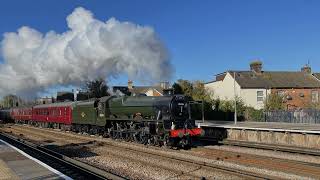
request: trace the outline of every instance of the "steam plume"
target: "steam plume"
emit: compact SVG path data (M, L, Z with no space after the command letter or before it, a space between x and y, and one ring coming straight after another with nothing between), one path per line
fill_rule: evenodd
M113 18L103 22L94 18L91 12L83 8L77 8L66 18L69 30L60 34L53 31L43 34L35 29L25 26L18 29L17 32L11 32L5 33L1 45L1 53L4 60L4 64L0 64L0 96L9 93L16 93L22 95L33 95L38 92L44 91L48 87L72 85L78 85L82 82L100 77L116 77L120 74L126 74L129 78L144 81L166 80L170 78L173 69L169 60L167 50L159 39L154 31L151 27L137 25L129 22L121 22Z

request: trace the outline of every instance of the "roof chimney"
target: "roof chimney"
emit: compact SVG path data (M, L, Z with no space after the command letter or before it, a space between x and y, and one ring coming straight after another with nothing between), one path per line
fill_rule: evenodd
M262 74L262 62L259 60L257 60L250 63L250 70L256 74Z
M311 74L312 70L311 72L311 67L307 64L305 65L301 68L301 72L308 73L306 74Z
M133 81L129 80L128 81L128 87L129 91L131 89L133 89Z
M163 81L165 82L160 82L160 87L163 89L168 89L169 87L169 82L167 81Z

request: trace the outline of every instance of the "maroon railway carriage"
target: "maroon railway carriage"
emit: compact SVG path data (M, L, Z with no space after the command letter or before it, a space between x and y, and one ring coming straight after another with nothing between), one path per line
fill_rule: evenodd
M32 107L15 107L17 108L12 108L10 114L13 120L14 119L16 121L28 121L32 120Z
M61 103L57 103L49 104L37 105L33 107L32 116L33 121L41 122L58 124L71 125L72 121L72 111L74 104L74 102L65 102Z

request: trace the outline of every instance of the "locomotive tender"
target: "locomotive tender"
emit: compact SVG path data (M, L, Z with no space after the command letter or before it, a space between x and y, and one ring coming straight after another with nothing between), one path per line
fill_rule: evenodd
M0 122L3 123L12 123L13 121L13 120L10 115L10 109L0 109Z
M158 97L152 96L125 96L119 97L111 96L107 96L97 99L93 99L85 101L56 103L50 104L37 105L32 107L14 108L11 111L11 116L17 123L26 123L42 127L47 127L60 128L64 130L71 130L77 132L84 132L92 134L98 134L110 137L116 139L124 139L130 141L135 141L144 144L178 146L186 147L192 145L192 139L205 133L203 130L195 127L195 121L189 118L190 105L187 98L182 95L176 95L174 96L162 96Z

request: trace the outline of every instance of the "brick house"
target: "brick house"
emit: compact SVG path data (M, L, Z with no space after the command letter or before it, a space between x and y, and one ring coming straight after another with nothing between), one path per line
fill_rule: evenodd
M320 73L312 73L311 69L312 68L306 65L299 71L262 71L262 63L260 62L250 63L250 71L228 71L218 74L214 80L205 84L205 88L211 93L214 98L234 100L235 95L241 98L246 105L253 107L256 109L262 109L268 94L272 93L276 93L284 97L283 103L284 101L286 109L292 109L309 107L310 105L319 103L320 81Z

